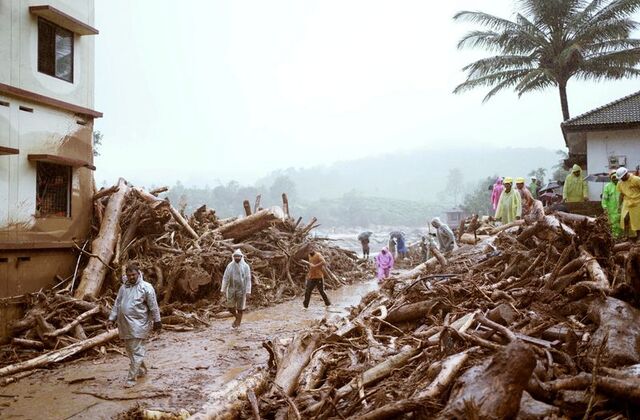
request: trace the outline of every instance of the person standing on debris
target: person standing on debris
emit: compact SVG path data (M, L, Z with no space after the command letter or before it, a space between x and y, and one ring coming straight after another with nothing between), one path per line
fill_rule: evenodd
M620 226L620 193L617 188L618 180L615 170L612 170L609 175L610 176L610 180L604 187L601 200L602 209L607 213L611 227L612 233L617 239L622 233L622 229Z
M563 188L563 202L579 202L588 201L588 188L587 183L582 176L582 170L580 166L574 163L571 173L567 175Z
M453 232L450 227L442 222L439 217L435 217L431 220L431 224L436 230L436 237L439 245L439 249L442 253L446 253L454 250L456 244L455 240L455 236Z
M637 239L640 228L640 177L630 174L625 167L621 167L616 170L616 176L618 179L617 189L620 193L621 210L620 215L620 224L626 237L633 236Z
M507 224L521 218L522 214L522 204L520 194L513 190L512 187L513 180L509 177L504 179L504 186L505 188L500 197L495 215L495 219Z
M380 282L390 276L390 272L393 268L395 260L393 256L386 246L381 251L376 257L377 273L377 277Z
M232 260L227 266L223 275L221 291L226 297L227 307L235 319L231 327L236 328L240 326L243 316L243 312L246 308L246 296L251 294L251 273L249 265L244 260L244 255L240 249L236 249L232 256Z
M317 288L324 302L327 307L331 305L331 303L324 289L324 269L327 263L323 256L312 246L309 252L309 270L306 281L305 290L305 295L303 303L304 308L308 308L313 289Z
M531 181L528 187L529 191L534 199L537 199L538 195L538 190L540 186L539 187L538 181L536 176L532 176L530 179Z
M388 251L395 257L397 257L396 238L392 236L391 236L388 243Z
M146 352L145 341L152 330L160 330L162 326L160 314L155 291L152 285L144 280L141 272L136 264L130 263L126 268L126 274L123 278L123 283L120 288L110 314L109 319L110 328L116 320L120 336L125 343L125 347L130 361L130 365L125 387L131 387L135 385L138 377L147 375L147 368L144 362Z
M491 201L494 212L497 208L500 197L504 189L503 181L503 177L498 177L495 182L492 189Z
M522 214L523 216L529 213L533 204L533 197L531 193L525 185L525 178L520 177L516 179L516 187L517 191L520 195L522 206Z

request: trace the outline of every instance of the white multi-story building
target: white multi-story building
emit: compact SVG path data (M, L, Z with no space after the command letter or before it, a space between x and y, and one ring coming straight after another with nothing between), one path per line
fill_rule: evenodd
M58 281L72 275L77 255L73 250L74 240L81 243L88 236L92 214L93 178L93 120L103 115L93 109L94 95L94 37L98 32L94 27L94 0L1 0L0 5L0 298L14 298L52 285ZM4 334L7 319L17 312L5 303L0 306L0 339Z

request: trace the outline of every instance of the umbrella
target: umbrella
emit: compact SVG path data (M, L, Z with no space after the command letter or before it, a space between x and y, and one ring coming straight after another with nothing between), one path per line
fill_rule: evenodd
M368 240L373 233L374 232L368 231L367 231L360 233L357 237L359 241Z
M547 183L547 185L538 191L539 194L547 192L551 192L557 188L561 188L563 184L558 181L550 181L552 182Z
M405 237L405 233L400 231L393 231L390 233L390 237L393 239L403 238Z
M609 174L605 173L598 173L594 174L591 174L585 178L586 181L593 182L605 183L610 181L610 177Z

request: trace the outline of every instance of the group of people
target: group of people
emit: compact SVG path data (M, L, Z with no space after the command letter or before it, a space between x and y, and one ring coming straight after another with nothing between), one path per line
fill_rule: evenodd
M382 248L375 258L377 273L377 278L381 281L389 277L397 258L405 258L408 253L404 234L398 234L392 233L390 236L389 245ZM431 226L435 227L434 240L435 244L431 244L431 241L427 242L427 238L423 235L420 247L424 262L428 258L431 246L437 246L440 252L447 253L452 251L456 246L455 236L450 227L441 221L439 217L434 217L431 221ZM357 237L361 242L364 258L368 260L370 251L370 242L371 232L364 232Z
M495 212L494 218L506 224L522 218L526 217L532 220L539 220L544 218L544 208L543 204L538 198L538 192L540 186L536 177L531 177L531 182L528 187L525 184L525 179L521 177L515 179L516 189L513 188L514 181L512 177L506 177L504 178L498 177L493 187L491 198L492 207Z
M639 238L640 224L640 177L630 173L626 167L621 167L616 170L612 170L609 175L610 180L604 187L601 200L601 204L603 209L607 214L611 226L612 232L615 237L622 237L620 236Z
M136 264L130 264L126 267L121 286L109 316L108 328L112 328L117 325L119 336L124 342L130 362L128 374L124 386L128 388L135 386L138 379L145 376L148 370L144 360L146 353L145 343L151 332L162 329L162 324L156 294L153 286L145 280L141 271ZM251 293L251 270L241 250L237 248L232 255L232 259L226 267L222 278L221 293L225 298L227 307L234 319L231 327L236 328L240 326L246 306L247 298ZM324 289L324 274L327 262L324 258L312 245L309 249L308 263L309 269L306 277L305 294L303 302L304 308L308 308L313 290L317 288L326 306L330 307L331 303Z

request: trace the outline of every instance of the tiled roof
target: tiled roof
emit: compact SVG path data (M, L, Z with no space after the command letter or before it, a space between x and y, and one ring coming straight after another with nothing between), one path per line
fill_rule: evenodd
M597 126L640 123L640 91L600 107L566 121L561 124L564 129L574 129L589 126Z

